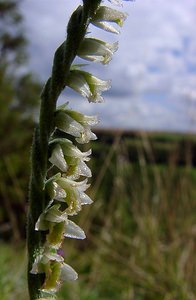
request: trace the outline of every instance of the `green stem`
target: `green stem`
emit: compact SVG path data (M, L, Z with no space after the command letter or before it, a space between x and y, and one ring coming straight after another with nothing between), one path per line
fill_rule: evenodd
M69 74L71 65L77 54L77 50L85 36L90 20L101 2L100 0L84 1L84 6L79 6L72 15L68 24L67 31L67 37L66 41L62 43L55 53L52 72L52 76L48 80L41 95L41 103L39 124L35 131L33 140L32 151L31 173L29 197L29 208L27 230L28 263L28 283L30 300L40 299L43 296L40 290L44 282L45 276L44 274L31 274L30 271L36 255L40 253L46 240L46 232L35 231L35 224L40 215L46 207L49 201L49 197L45 190L45 184L48 166L48 146L51 135L54 130L54 113L56 109L56 103L60 94L67 84L67 78Z

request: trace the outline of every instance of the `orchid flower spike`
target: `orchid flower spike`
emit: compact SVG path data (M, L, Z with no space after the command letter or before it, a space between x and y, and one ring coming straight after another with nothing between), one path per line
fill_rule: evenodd
M78 144L85 144L97 139L91 128L99 122L97 116L89 116L69 108L67 103L61 106L56 107L58 97L63 89L67 86L86 98L90 102L97 103L105 101L101 94L111 88L111 81L101 79L88 72L83 70L84 65L74 65L73 62L76 57L92 62L97 62L105 65L109 63L118 48L118 42L110 43L88 35L88 26L91 24L112 33L118 33L128 14L109 7L100 5L101 0L83 0L84 6L80 5L72 15L67 27L67 40L61 44L55 53L52 73L43 90L41 97L42 102L39 125L35 132L32 150L32 170L30 186L30 205L28 221L29 281L30 300L56 300L55 294L63 281L68 280L76 280L78 276L75 270L65 262L64 257L60 253L65 238L85 239L85 232L75 222L69 219L81 212L84 205L90 205L93 201L86 192L89 187L88 179L92 176L88 163L92 150L80 151ZM121 5L123 1L117 0L109 0L110 4ZM34 279L44 273L43 280L38 279L34 285Z

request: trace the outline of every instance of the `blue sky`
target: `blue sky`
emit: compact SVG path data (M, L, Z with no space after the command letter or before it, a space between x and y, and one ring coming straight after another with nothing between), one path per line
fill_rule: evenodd
M194 29L196 18L196 0L137 0L133 2L125 2L121 9L129 14L119 36L104 32L91 26L91 35L108 41L119 41L119 50L115 54L111 63L107 66L91 64L88 69L95 75L103 79L112 79L112 89L104 94L105 104L89 104L86 99L82 99L78 94L71 94L69 90L61 97L60 102L69 102L71 108L76 108L87 114L98 114L100 121L99 127L108 127L134 129L184 131L196 131L196 33ZM21 9L25 19L26 34L29 41L29 53L30 57L29 68L36 73L45 81L50 74L54 51L66 36L66 26L70 13L82 2L77 0L22 0Z

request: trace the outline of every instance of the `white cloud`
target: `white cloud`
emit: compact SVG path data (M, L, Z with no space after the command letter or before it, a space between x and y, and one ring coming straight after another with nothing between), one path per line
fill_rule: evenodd
M188 109L183 110L186 106L184 91L191 95L195 94L196 72L196 34L194 28L196 13L196 0L174 0L170 1L160 0L137 0L133 2L125 2L123 10L128 11L129 15L119 37L109 34L97 29L92 29L94 36L98 36L110 41L119 38L119 49L110 65L106 67L91 66L97 75L104 79L111 78L113 82L112 90L105 95L107 102L102 105L90 105L82 99L75 101L81 105L84 111L93 113L99 111L102 119L101 126L130 127L134 128L139 127L154 129L188 130L190 126ZM22 9L25 15L27 32L30 42L29 50L31 55L30 67L41 74L45 80L50 73L53 54L56 48L65 37L66 25L70 13L81 1L58 0L58 6L56 0L47 0L37 1L23 0Z

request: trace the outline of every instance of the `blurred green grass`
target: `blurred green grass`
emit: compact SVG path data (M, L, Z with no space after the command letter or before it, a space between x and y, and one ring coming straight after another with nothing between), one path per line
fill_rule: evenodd
M83 241L78 241L66 239L64 243L65 260L76 269L79 274L79 279L72 283L65 283L59 293L59 299L82 300L120 300L196 300L196 190L195 186L196 174L196 169L191 163L191 153L187 152L180 157L184 164L179 163L179 152L177 146L173 148L168 146L161 148L159 135L159 144L155 145L162 151L167 151L167 159L158 163L156 153L150 139L145 136L133 141L129 138L123 139L118 134L112 141L102 140L92 144L94 156L91 161L94 177L89 194L94 198L94 204L83 209L77 220L86 233L87 239ZM19 245L0 243L0 287L2 300L27 299L25 266L26 262L24 244ZM163 141L163 145L176 142L176 135L174 140ZM131 148L135 151L138 157L132 156Z

